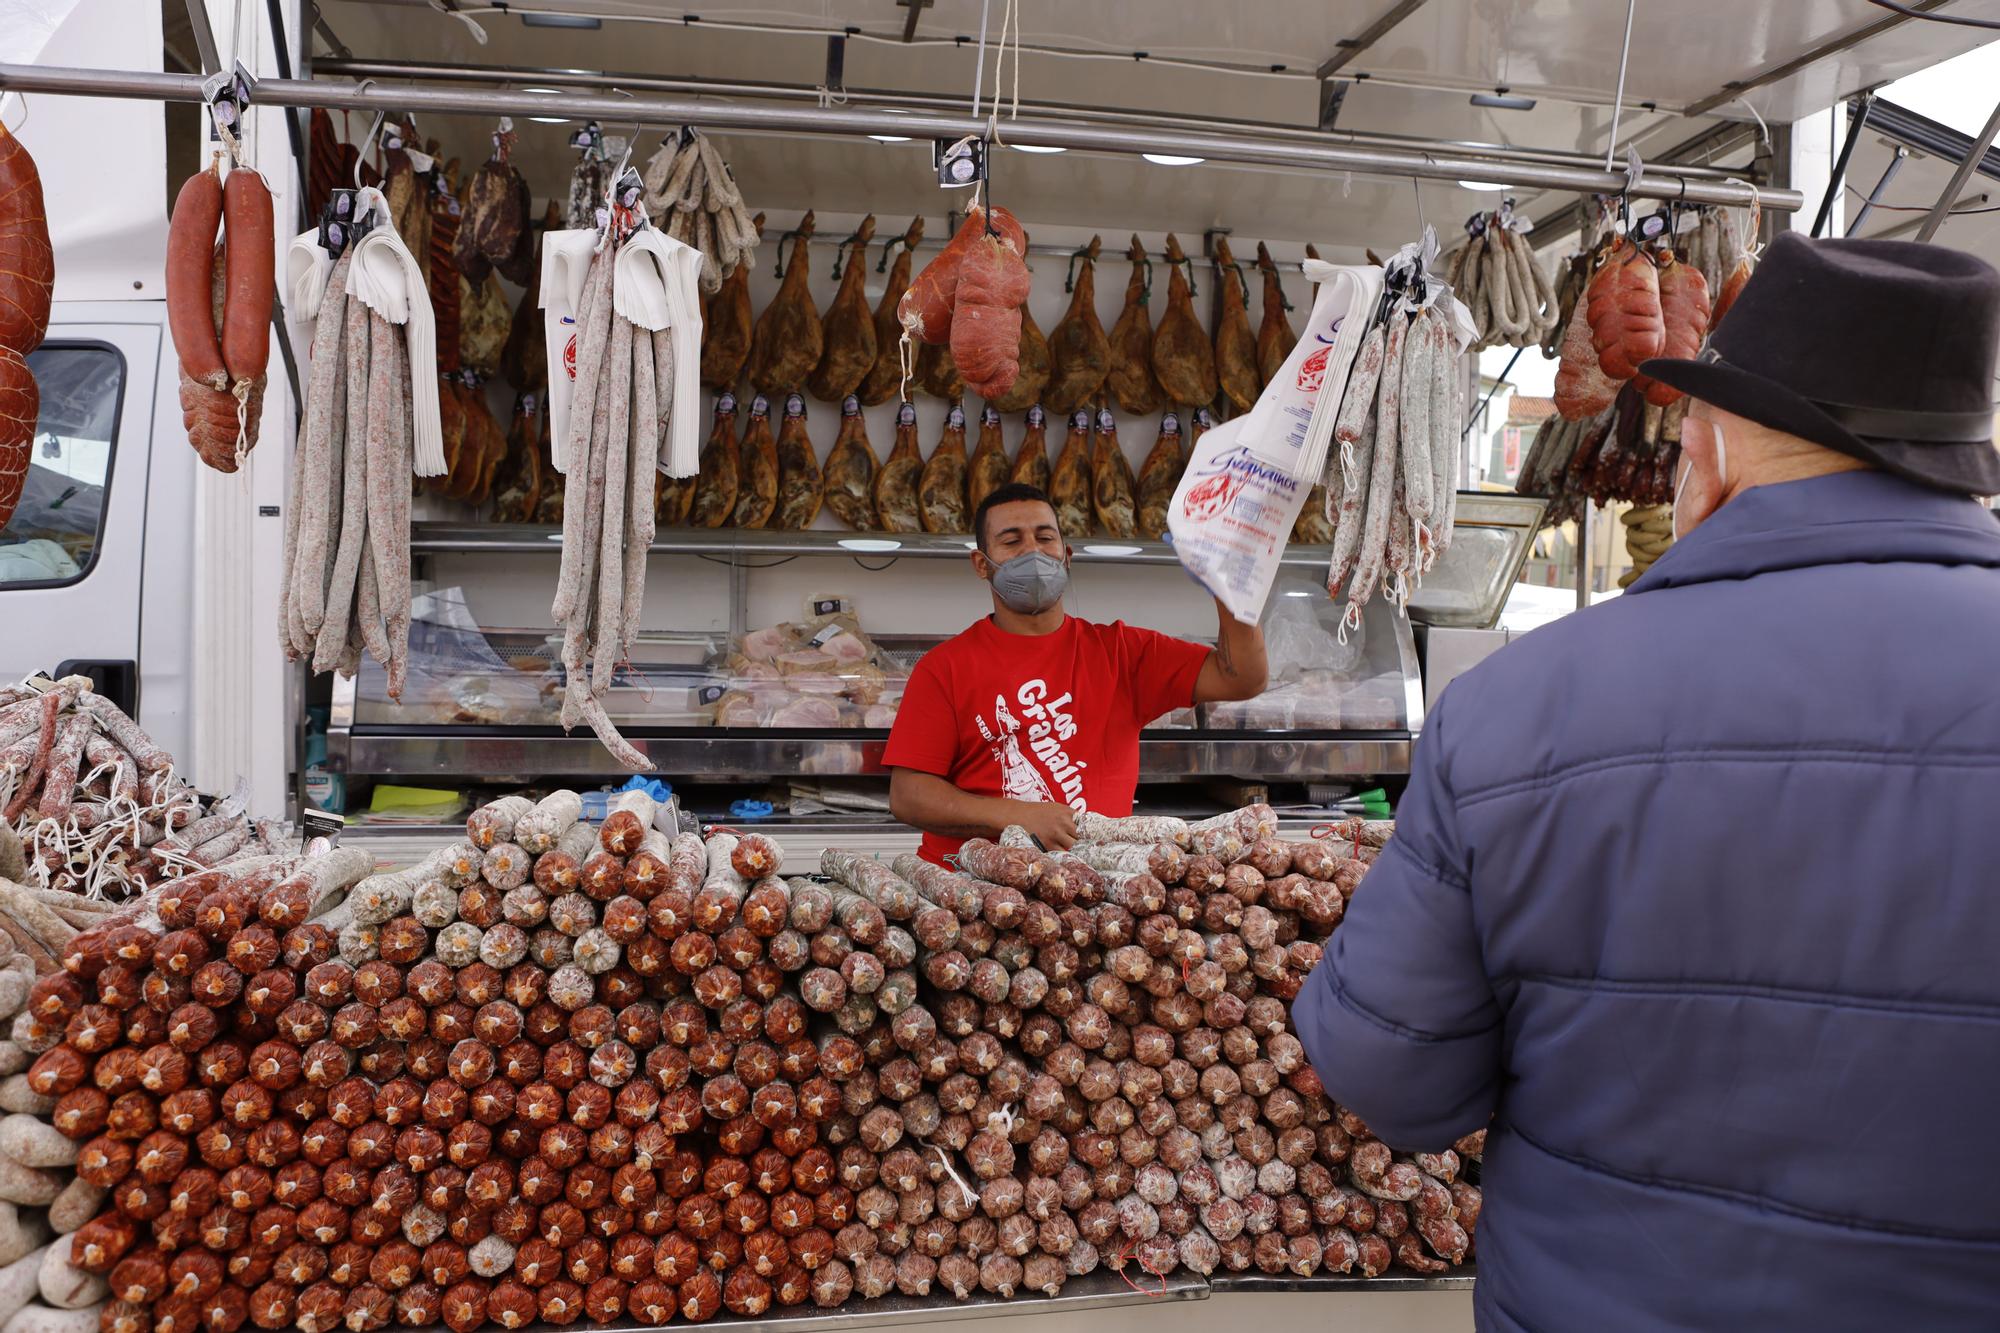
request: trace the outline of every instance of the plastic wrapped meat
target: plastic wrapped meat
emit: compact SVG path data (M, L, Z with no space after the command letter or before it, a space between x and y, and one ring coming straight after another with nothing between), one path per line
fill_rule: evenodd
M824 674L836 672L838 664L831 655L818 649L804 649L799 651L783 653L774 659L775 664L783 675L789 677L805 673Z
M751 696L741 692L732 692L722 696L716 703L715 726L757 726L761 724L761 711Z
M896 707L891 704L875 704L865 710L862 725L867 728L876 729L887 729L893 726L897 713Z
M873 654L871 646L855 634L842 630L819 643L820 650L838 663L845 665L858 664L867 660Z
M769 717L767 725L773 727L802 728L828 728L841 726L840 708L833 700L814 696L799 696L775 710Z
M753 661L770 662L794 648L798 644L797 636L790 626L782 624L748 632L743 636L740 647L743 656Z

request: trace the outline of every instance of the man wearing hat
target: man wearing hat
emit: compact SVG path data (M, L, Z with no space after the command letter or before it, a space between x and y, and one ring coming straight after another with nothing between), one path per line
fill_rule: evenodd
M1650 360L1641 371L1690 395L1674 509L1678 541L1625 595L1527 635L1451 685L1425 727L1396 830L1294 1007L1297 1029L1328 1092L1396 1148L1430 1150L1488 1126L1476 1244L1478 1325L1491 1330L1946 1330L2000 1327L2000 1191L1990 1166L2000 1103L2000 523L1971 496L2000 492L1990 404L2000 344L2000 272L1942 246L1778 238L1699 361Z

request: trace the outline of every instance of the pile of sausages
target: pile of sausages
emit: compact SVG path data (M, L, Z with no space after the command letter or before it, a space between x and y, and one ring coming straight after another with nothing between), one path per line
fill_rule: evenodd
M104 1279L71 1262L72 1236L102 1208L106 1193L73 1173L78 1147L55 1123L55 1099L33 1092L25 1072L34 1055L21 1043L0 1039L0 1150L0 1322L19 1333L99 1333L109 1290ZM9 938L0 937L0 1019L23 1031L35 1026L34 1001L50 1006L49 991L63 983L53 976L36 996L37 974L54 972L54 960L74 932L66 928L47 934L23 928L15 914L8 912Z
M409 520L415 433L408 352L402 331L348 290L352 248L335 261L315 317L303 432L294 450L282 556L280 638L289 659L310 661L314 670L355 674L364 650L387 669L389 697L399 700L407 670L411 593Z
M614 307L614 268L622 239L613 231L590 264L579 308L574 380L564 458L567 484L559 581L552 609L554 624L564 632L562 663L567 680L561 718L565 729L586 723L617 760L636 771L648 768L647 758L624 739L606 714L603 701L640 625L648 552L655 533L657 468L674 394L672 333L642 330Z
M64 895L83 893L93 899L122 898L191 868L240 863L246 858L268 854L267 829L252 824L234 799L208 804L173 769L173 758L111 700L94 692L88 678L73 676L54 681L39 678L0 690L0 817L26 850L25 864L7 878Z
M1378 1274L1395 1264L1434 1273L1471 1255L1479 1136L1426 1155L1396 1156L1323 1095L1287 1025L1287 1005L1390 829L1354 821L1324 843L1284 844L1267 806L1204 821L1090 821L1078 852L1048 857L1021 838L968 844L960 872L829 852L819 879L781 879L780 849L761 835L664 833L644 793L622 794L600 828L581 821L575 792L494 801L468 818L467 836L405 871L376 874L357 849L183 878L70 943L15 1035L37 1057L26 1078L79 1148L75 1168L107 1204L76 1236L69 1259L109 1280L108 1330L351 1329L636 1320L655 1325L881 1297L1052 1292L1091 1270Z
M169 228L165 278L170 331L180 365L180 396L189 440L204 463L221 472L235 472L255 442L266 378L276 281L275 223L270 191L257 171L236 163L224 179L218 158L187 180L176 197Z
M39 416L39 388L24 358L41 343L46 333L52 303L54 264L38 170L26 147L4 127L0 125L0 530L6 527L19 500L30 463L31 447Z
M1400 608L1451 542L1461 464L1463 408L1458 358L1463 350L1455 300L1448 290L1435 289L1437 299L1412 311L1401 298L1392 298L1385 316L1365 334L1344 392L1336 424L1325 498L1334 538L1326 585L1334 598L1346 595L1343 629L1359 626L1361 609L1379 590Z

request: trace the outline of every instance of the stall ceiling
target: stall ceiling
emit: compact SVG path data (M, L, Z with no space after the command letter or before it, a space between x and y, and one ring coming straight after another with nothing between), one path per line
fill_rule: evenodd
M1022 101L1313 127L1319 118L1321 66L1338 61L1355 82L1339 111L1337 128L1434 140L1503 143L1594 154L1606 150L1626 7L1615 0L1272 0L1233 5L1162 4L1159 0L1017 1L1023 46L1017 83ZM825 30L852 27L889 39L846 42L843 85L864 101L868 89L970 98L974 74L976 42L984 0L936 0L918 14L915 45L899 41L910 12L894 0L723 0L686 7L635 0L548 0L507 13L467 4L488 38L478 43L466 23L415 0L320 0L327 22L357 58L637 73L817 86L826 80ZM1425 220L1447 230L1496 198L1445 184L1261 172L1219 166L1169 167L1125 157L1074 152L1060 156L999 155L994 196L1025 217L1105 229L1231 227L1241 234L1349 252L1400 244ZM1883 19L1859 0L1641 0L1618 139L1651 156L1717 123L1680 110ZM727 135L722 145L757 206L943 215L960 200L927 183L929 145ZM1978 43L1972 30L1909 21L1745 96L1768 121L1789 121L1855 90L1946 58ZM560 186L573 159L559 126L522 125L521 166L540 193ZM483 157L484 126L458 118L419 127L461 158ZM1538 100L1532 111L1472 107L1468 93L1502 86ZM600 29L528 27L520 9L602 17ZM1405 15L1365 50L1344 46L1396 11ZM1559 201L1522 194L1522 207L1544 214ZM989 21L996 36L1005 0L991 0ZM1748 116L1736 102L1715 107L1715 116ZM1122 57L1077 59L1035 48ZM796 35L727 25L810 29ZM994 51L989 49L985 84L992 95ZM1010 61L1004 91L1016 88Z

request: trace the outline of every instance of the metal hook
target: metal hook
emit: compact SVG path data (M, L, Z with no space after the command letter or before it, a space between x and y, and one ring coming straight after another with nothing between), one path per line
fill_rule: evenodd
M353 176L356 190L365 189L362 177L362 168L366 161L367 151L377 148L380 130L386 119L386 109L377 111L365 141L365 146L362 151L358 151Z

